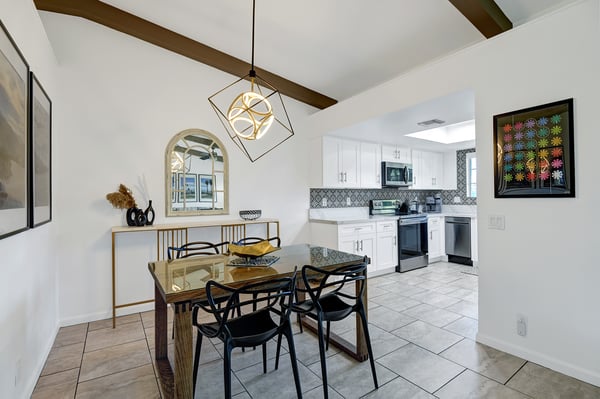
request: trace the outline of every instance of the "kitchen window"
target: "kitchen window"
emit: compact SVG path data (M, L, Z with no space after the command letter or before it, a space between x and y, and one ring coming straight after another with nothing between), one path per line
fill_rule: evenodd
M467 197L476 198L477 196L477 177L476 156L476 152L466 153L466 163L467 171L466 175L467 179Z

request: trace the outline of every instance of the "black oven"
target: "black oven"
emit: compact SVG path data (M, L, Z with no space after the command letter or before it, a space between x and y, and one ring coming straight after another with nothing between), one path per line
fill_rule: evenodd
M427 266L428 262L428 244L427 215L412 214L414 215L401 215L398 221L398 252L398 265L395 270L398 272L403 272Z

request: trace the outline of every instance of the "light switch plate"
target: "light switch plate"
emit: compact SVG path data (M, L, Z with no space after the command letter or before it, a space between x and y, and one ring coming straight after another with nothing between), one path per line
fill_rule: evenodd
M504 230L505 228L505 216L503 215L490 215L488 221L488 228L491 229Z

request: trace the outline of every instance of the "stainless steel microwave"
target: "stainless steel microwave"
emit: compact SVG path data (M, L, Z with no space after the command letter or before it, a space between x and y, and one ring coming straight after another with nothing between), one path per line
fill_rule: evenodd
M382 162L382 187L405 187L409 186L413 184L413 171L412 164L399 163L391 162Z

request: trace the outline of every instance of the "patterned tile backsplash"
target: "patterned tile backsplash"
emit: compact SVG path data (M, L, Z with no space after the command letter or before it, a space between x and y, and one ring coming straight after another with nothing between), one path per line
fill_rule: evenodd
M462 205L476 205L476 198L468 198L466 195L466 153L475 152L474 148L470 149L462 150L457 151L457 190L415 190L388 188L376 189L337 189L315 188L310 188L310 208L368 207L370 199L396 199L402 201L409 201L417 198L419 203L424 204L426 196L432 196L441 192L443 204L454 204L454 198L459 197ZM323 198L327 198L327 206L323 206ZM350 198L350 205L347 204L347 198Z

